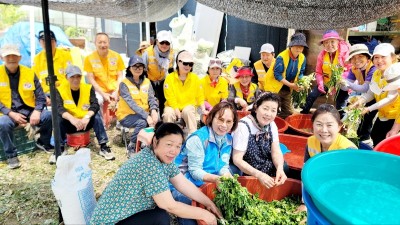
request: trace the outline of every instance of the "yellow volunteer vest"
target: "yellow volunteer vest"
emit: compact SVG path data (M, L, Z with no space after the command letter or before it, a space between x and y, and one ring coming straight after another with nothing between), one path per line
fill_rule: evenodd
M335 150L342 150L351 148L352 149L357 149L357 147L354 143L349 140L344 136L340 134L338 134L336 138L331 145L328 150L328 151ZM321 144L319 140L313 135L314 136L309 137L307 141L308 152L311 158L317 154L321 153Z
M107 59L107 67L109 68L105 68L101 61L100 57L97 52L98 51L95 51L91 54L87 56L91 65L92 65L94 77L95 80L98 84L102 90L104 92L108 93L112 92L117 88L118 72L118 58L120 57L118 53L114 51L110 50L108 50Z
M19 65L20 75L18 89L18 91L23 102L28 106L34 108L35 106L35 96L34 92L36 88L34 83L34 79L35 75L33 71L27 67L23 66L24 65ZM12 101L11 90L9 78L4 65L0 65L0 102L7 108L11 109ZM0 115L4 115L1 113L0 111Z
M87 113L90 106L90 91L92 87L92 85L83 83L80 84L80 93L79 97L78 104L76 105L72 96L71 90L69 82L62 82L58 88L57 88L63 100L63 105L66 111L76 118L82 119Z
M148 54L148 62L147 69L148 79L150 79L152 81L159 81L164 79L165 77L165 72L164 70L159 68L158 63L158 62L156 59L154 50L154 46L151 46L146 49L146 50ZM170 62L169 64L169 68L173 67L174 59L174 54L172 48L170 50L169 58Z
M355 76L357 80L360 85L364 84L365 81L363 76L359 69L357 69L354 67L351 68L352 72ZM365 75L366 77L371 68L374 64L370 61L365 71Z
M228 82L226 78L220 76L218 79L218 82L215 87L211 87L211 82L210 77L211 76L207 75L202 79L202 85L203 83L205 101L207 101L211 106L215 106L217 104L223 99L227 99L229 94L228 86Z
M278 93L284 84L274 78L274 74L275 60L271 65L271 69L268 70L266 76L265 80L266 80L264 87L265 91L269 91L274 93ZM280 53L277 57L281 56L283 60L285 69L283 73L282 74L283 78L286 78L286 70L288 66L290 58L290 49L288 48ZM301 67L303 63L305 58L304 54L301 53L298 57L298 68L295 80L296 82L300 73Z
M330 57L328 52L325 52L323 59L322 72L323 70L323 78L324 84L327 84L330 80L330 79L332 72L331 66L335 66L338 65L338 54L339 56L338 49L335 54L335 55L334 59L332 63L330 61Z
M259 89L263 91L265 91L264 89L266 81L266 77L267 71L265 71L263 64L261 60L258 60L255 64L254 62L254 67L257 73L258 77L258 81ZM273 70L273 67L271 66L275 65L275 59L273 59L271 63L270 68L267 70Z
M139 90L132 82L125 78L122 82L127 86L130 92L131 97L135 101L137 105L147 112L149 112L148 95L149 89L151 84L150 83L149 79L145 78L143 82L140 86ZM117 118L119 121L131 114L136 114L136 112L131 109L131 108L122 97L120 97L118 103L116 114Z
M396 119L398 116L400 112L400 99L398 95L395 100L389 104L379 109L378 110L378 117L381 118L392 119ZM382 75L382 74L381 70L376 70L373 75L372 80L374 82L378 84L379 88L381 88L381 89L387 85L387 83L385 79ZM388 93L386 90L385 92L383 92L379 95L374 94L374 95L376 102L378 102L383 99L387 97Z
M257 85L253 83L250 83L249 91L249 95L248 95L247 99L245 99L248 104L250 104L254 102L255 100L255 93L257 89ZM243 95L242 91L240 87L240 82L236 82L234 85L234 87L236 91L236 96L243 99Z

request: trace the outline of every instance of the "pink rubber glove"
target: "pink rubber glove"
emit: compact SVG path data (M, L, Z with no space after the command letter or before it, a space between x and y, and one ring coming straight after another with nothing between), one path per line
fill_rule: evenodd
M319 92L323 93L321 94L326 94L325 89L324 91L323 77L322 75L320 76L317 75L316 78Z

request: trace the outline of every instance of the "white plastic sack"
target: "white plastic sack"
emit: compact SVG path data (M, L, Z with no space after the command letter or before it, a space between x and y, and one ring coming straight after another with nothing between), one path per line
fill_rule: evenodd
M64 220L64 224L89 224L90 219L96 204L95 195L92 180L92 172L89 166L90 160L90 149L86 148L81 148L73 155L60 156L57 161L57 167L55 176L52 182L52 189L62 214Z

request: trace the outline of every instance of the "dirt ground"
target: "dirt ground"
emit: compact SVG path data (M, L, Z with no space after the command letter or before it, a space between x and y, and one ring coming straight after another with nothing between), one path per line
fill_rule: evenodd
M48 160L50 155L37 149L35 152L19 156L22 165L20 169L12 170L8 169L6 162L0 162L0 224L14 225L19 224L58 224L58 207L51 188L51 181L54 177L56 166L48 164ZM99 148L97 141L92 138L92 143L88 146L91 150L91 157L92 161L90 165L93 173L93 183L97 198L112 178L120 166L127 160L125 146L123 145L119 130L112 128L107 131L112 148L116 158L114 161L106 161L103 157L98 154ZM69 154L74 154L74 150L69 149Z

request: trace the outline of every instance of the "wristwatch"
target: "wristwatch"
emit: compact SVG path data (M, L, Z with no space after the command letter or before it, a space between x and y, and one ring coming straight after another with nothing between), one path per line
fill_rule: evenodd
M92 118L88 115L86 115L82 118L88 119Z

